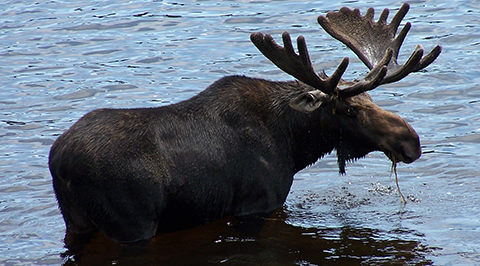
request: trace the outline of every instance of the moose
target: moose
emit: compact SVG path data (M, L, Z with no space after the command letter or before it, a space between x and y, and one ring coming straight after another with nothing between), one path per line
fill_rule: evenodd
M412 24L406 23L397 36L397 29L409 9L409 4L404 4L387 24L389 9L384 9L378 20L374 21L374 9L370 8L363 16L358 9L343 8L318 17L318 22L329 34L349 47L370 70L360 80L348 81L341 79L349 63L348 57L343 59L331 76L315 72L309 57L304 36L297 37L298 54L293 47L290 35L286 32L282 34L283 46L276 43L270 34L252 33L251 40L261 53L279 68L296 79L292 81L273 81L236 75L223 77L192 98L174 104L152 108L122 109L99 109L87 113L55 141L48 156L55 194L66 225L65 243L69 246L79 239L100 231L115 242L130 242L147 241L158 233L180 230L205 224L226 216L247 217L252 215L265 217L283 205L288 194L295 174L335 150L340 173L345 173L346 162L361 158L373 151L382 151L391 161L410 163L421 157L420 139L414 129L404 119L375 105L367 92L381 85L401 80L410 73L424 69L440 55L441 47L437 46L426 56L420 44L404 64L399 64L397 60L400 48Z

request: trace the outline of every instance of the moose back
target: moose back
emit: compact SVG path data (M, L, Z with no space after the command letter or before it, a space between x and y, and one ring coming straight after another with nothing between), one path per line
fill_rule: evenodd
M66 224L66 245L73 245L77 240L100 230L113 240L121 242L131 242L151 239L156 233L172 231L205 224L225 216L267 215L282 206L288 194L295 173L313 163L326 154L336 150L340 172L344 174L346 161L363 157L371 151L383 151L392 161L410 163L421 156L419 137L411 126L399 116L378 107L366 92L382 84L398 81L411 73L424 68L436 59L441 50L438 45L425 57L423 48L419 45L404 65L398 64L397 58L400 47L410 27L408 22L396 37L397 27L409 9L408 4L404 4L388 25L386 21L389 11L385 8L377 22L373 21L373 8L363 15L357 10L345 8L318 18L320 25L330 34L353 50L371 71L363 78L356 81L346 81L341 78L348 65L348 58L344 58L331 76L316 73L310 61L304 37L297 38L298 54L294 51L289 34L283 33L283 47L277 44L270 35L255 33L251 35L251 40L263 54L281 69L294 77L294 81L278 82L239 76L230 76L222 78L191 99L167 106L155 108L123 109L100 109L88 113L57 139L51 148L49 162L55 193Z

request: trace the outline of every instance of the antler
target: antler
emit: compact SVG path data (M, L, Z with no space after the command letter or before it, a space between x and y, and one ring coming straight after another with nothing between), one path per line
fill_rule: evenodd
M388 72L381 84L391 83L400 80L412 72L418 71L424 68L434 61L441 52L441 47L437 45L429 54L423 57L424 51L422 45L417 45L414 51L405 64L399 65L397 61L399 50L411 26L408 21L395 39L395 36L400 23L405 16L409 9L409 4L404 3L388 25L386 21L389 14L389 9L384 9L376 23L374 20L374 8L369 8L363 17L358 9L351 10L345 7L341 8L338 12L330 12L325 16L318 16L318 23L333 37L337 39L349 47L369 69L372 69L382 62L386 54L390 53L390 50L393 54L392 59L388 64Z
M386 64L390 61L392 54L391 52L385 54L384 59L380 60L379 64L372 68L369 74L363 79L351 86L342 90L338 90L337 86L340 81L342 76L346 69L349 61L347 57L342 60L332 76L328 77L324 74L321 78L315 71L311 63L308 52L305 40L303 36L298 36L297 41L299 56L295 53L289 33L285 31L282 36L284 47L279 46L269 34L255 33L251 34L251 40L260 51L279 68L301 81L327 94L345 98L350 97L375 88L380 85L382 80L386 74L387 70Z
M298 36L297 41L299 55L296 54L293 48L291 39L288 32L284 32L282 36L284 47L278 45L269 34L264 35L261 33L253 33L250 37L255 46L270 60L278 67L285 72L291 75L301 81L327 94L335 94L335 89L348 65L348 58L343 59L332 76L324 79L317 75L311 63L305 41L304 36Z

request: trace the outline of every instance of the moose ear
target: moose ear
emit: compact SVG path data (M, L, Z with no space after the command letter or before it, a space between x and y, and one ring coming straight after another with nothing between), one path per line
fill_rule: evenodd
M292 108L296 110L304 113L308 113L312 112L321 106L322 103L326 100L327 96L326 94L318 90L313 90L315 91L311 91L303 93L292 100L291 100L289 104Z

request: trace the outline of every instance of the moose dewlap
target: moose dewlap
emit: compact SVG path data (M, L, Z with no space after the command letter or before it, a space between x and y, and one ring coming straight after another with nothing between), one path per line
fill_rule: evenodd
M49 162L55 193L66 224L66 245L73 245L80 239L100 230L115 241L130 242L149 239L157 233L183 229L208 223L225 216L267 215L283 205L296 172L314 163L324 155L336 150L340 172L344 173L346 161L363 157L371 151L382 151L394 162L411 163L421 156L420 140L414 129L402 118L377 106L366 92L380 85L397 81L416 71L423 69L435 60L442 50L438 45L426 56L419 44L405 64L398 64L397 59L400 47L411 26L408 22L396 36L397 28L409 9L409 5L404 3L388 25L388 9L384 10L375 23L373 7L361 16L359 9L351 10L345 7L318 18L319 24L331 35L349 47L371 71L358 81L346 81L341 78L348 65L348 58L344 58L331 76L316 73L311 64L304 37L297 37L298 55L294 50L289 34L283 33L283 47L277 44L270 35L255 33L251 35L252 43L274 64L298 80L282 82L238 76L230 76L222 78L194 97L175 104L154 108L122 109L100 109L88 113L57 139L51 148Z

